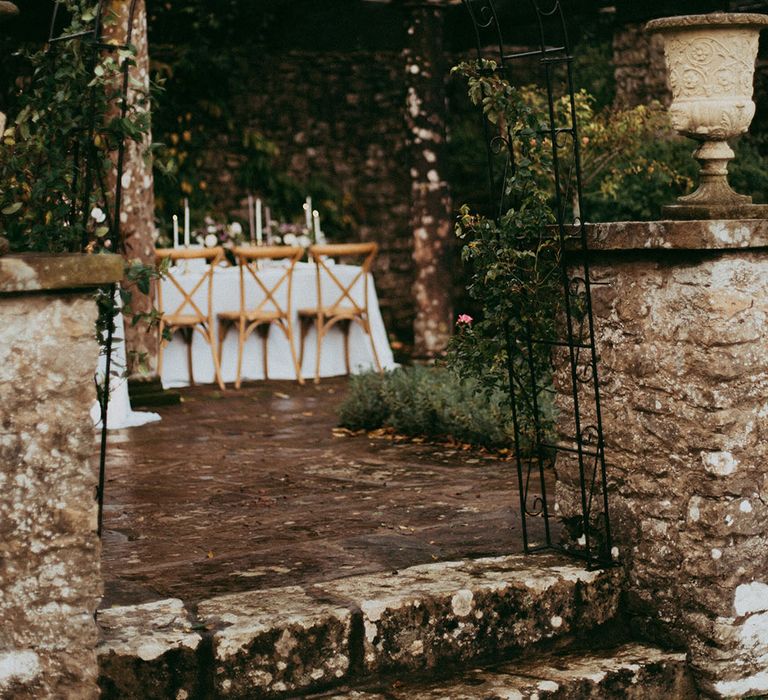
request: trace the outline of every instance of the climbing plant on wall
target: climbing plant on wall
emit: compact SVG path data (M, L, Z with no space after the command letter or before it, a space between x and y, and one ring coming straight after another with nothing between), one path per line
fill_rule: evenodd
M165 92L153 115L153 137L160 145L155 163L155 193L160 230L166 232L172 215L180 210L184 198L188 199L195 219L199 220L206 214L223 221L231 218L231 206L221 194L224 189L236 190L241 198L251 191L268 203L275 218L286 220L302 216L301 205L309 193L322 213L324 230L331 235L349 233L355 229L354 207L333 184L310 173L301 181L289 175L281 159L280 146L235 116L235 105L247 103L252 85L252 56L264 42L279 2L270 5L234 0L214 4L193 0L189 2L167 2L154 6L150 19L150 40L152 47L152 66L157 78L164 80ZM209 167L213 155L224 165L219 169Z
M111 247L110 214L113 210L114 156L120 142L129 139L140 141L149 128L149 113L138 108L142 96L122 116L118 106L122 93L122 64L132 60L132 49L128 47L102 52L95 49L90 35L96 21L96 8L93 2L81 0L62 0L60 10L70 18L61 35L83 35L85 39L53 42L41 47L23 47L21 53L29 67L28 74L14 98L7 128L2 136L3 157L0 161L0 204L2 227L14 250L32 250L58 253ZM103 21L113 21L107 14Z

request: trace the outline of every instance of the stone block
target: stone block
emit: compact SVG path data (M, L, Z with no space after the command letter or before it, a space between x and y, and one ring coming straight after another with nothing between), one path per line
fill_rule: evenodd
M100 544L96 535L96 474L90 463L94 435L89 410L95 396L93 377L100 351L94 339L97 310L92 294L94 286L117 281L122 275L122 264L116 256L57 256L33 255L0 257L0 696L18 700L60 697L86 699L98 697L96 655L97 631L93 616L101 595Z
M197 654L202 638L193 628L193 624L180 599L167 599L139 605L114 607L99 611L97 620L102 633L102 640L97 649L100 671L101 698L140 698L146 700L196 697L198 692L198 671Z
M529 647L540 642L592 629L612 619L618 610L621 576L619 570L590 572L561 557L547 556L533 557L511 556L472 561L439 563L413 567L392 574L352 577L323 585L321 591L351 602L362 614L364 667L370 672L402 669L410 671L440 667L451 662L465 661L517 648Z
M220 696L230 698L247 698L300 692L324 685L338 683L348 672L350 665L350 643L352 614L347 608L318 600L299 587L287 587L227 595L201 602L198 608L199 617L213 632L213 647L216 691Z
M688 646L699 683L717 698L768 692L768 675L764 674L768 637L753 632L761 628L760 612L735 613L738 590L767 583L768 547L765 465L768 455L764 420L768 412L768 347L765 330L768 313L768 256L765 252L768 220L603 223L588 227L592 275L608 285L596 288L595 321L613 532L618 550L628 572L628 611L638 631L664 641ZM567 518L580 512L574 461L558 460L557 512ZM561 393L569 388L560 371L556 379ZM565 396L558 400L565 414L571 401Z
M639 644L628 644L618 648L589 653L573 653L555 656L534 657L511 664L505 664L492 670L474 669L462 673L461 677L439 682L421 681L399 682L384 688L353 689L323 695L329 700L426 700L542 700L547 698L562 700L695 700L698 696L687 668L685 654L665 652L659 649Z

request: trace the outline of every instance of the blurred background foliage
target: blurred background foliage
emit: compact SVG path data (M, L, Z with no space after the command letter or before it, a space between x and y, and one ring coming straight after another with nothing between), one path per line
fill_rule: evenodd
M160 2L148 0L151 64L154 80L164 88L153 110L153 138L157 144L155 152L155 189L158 226L164 239L169 239L171 216L182 211L184 198L188 198L194 223L208 216L218 221L238 221L247 225L245 206L229 211L217 198L216 185L205 166L212 153L221 148L227 153L227 175L241 192L241 201L250 193L262 199L275 219L288 222L303 222L302 204L308 194L321 213L323 229L330 238L349 236L355 227L354 209L341 191L322 178L311 176L299 181L280 166L280 146L234 119L232 106L243 98L242 86L252 84L247 78L250 72L249 53L262 50L277 15L285 10L285 4L224 0L214 3L197 0L179 0Z
M691 156L695 142L677 135L670 127L665 107L658 103L621 110L613 106L615 94L611 40L600 36L598 27L584 35L574 50L574 71L579 132L581 137L582 181L584 189L584 220L592 222L657 219L660 215L661 206L692 189L699 166ZM477 111L469 102L462 81L453 78L449 86L449 176L456 210L464 202L474 209L488 213L488 175L484 135ZM756 202L765 202L768 189L768 135L753 128L753 132L738 139L733 144L736 156L729 166L731 183L737 191L751 195ZM523 82L527 98L533 107L543 111L546 107L546 93L542 86L529 81L537 75L531 70L528 81ZM560 102L558 113L563 116L565 104Z

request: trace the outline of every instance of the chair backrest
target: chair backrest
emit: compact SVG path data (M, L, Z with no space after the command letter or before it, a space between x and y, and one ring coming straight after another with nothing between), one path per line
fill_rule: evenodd
M219 247L206 248L155 249L157 262L167 259L174 261L196 259L205 259L210 263L189 292L179 281L179 273L178 268L169 268L165 273L165 277L180 293L182 301L171 313L164 308L162 288L163 284L158 284L158 310L165 316L181 315L181 314L197 316L201 321L211 322L213 317L213 277L215 269L224 257L223 248ZM198 304L194 299L194 295L206 285L207 301L207 311L203 312Z
M354 243L352 244L334 244L314 245L309 248L309 253L316 266L316 272L318 303L319 308L327 307L351 310L368 314L368 275L378 251L378 243ZM341 281L333 271L334 266L327 263L328 258L341 261L352 259L362 259L360 269L348 283ZM331 304L324 304L322 294L322 277L331 281L336 298ZM357 285L362 285L363 291L363 305L359 304L356 300L354 294Z
M290 316L291 306L293 272L296 263L300 260L304 253L304 248L297 246L270 246L248 247L236 247L233 251L240 269L240 309L242 314L248 311L274 311L286 317ZM260 269L259 263L265 260L284 260L286 264L281 274L275 282L264 280L264 270ZM255 307L248 308L246 304L246 270L263 293L263 297ZM284 284L286 287L287 301L284 308L277 298Z

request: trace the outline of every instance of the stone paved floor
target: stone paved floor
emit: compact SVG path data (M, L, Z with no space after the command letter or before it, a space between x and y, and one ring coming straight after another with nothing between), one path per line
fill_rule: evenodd
M515 465L483 453L429 444L399 443L387 438L334 436L335 410L344 392L346 379L336 379L302 387L290 382L255 383L238 391L198 387L182 390L183 404L161 409L163 422L112 433L108 457L103 549L104 605L127 604L173 596L191 603L223 593L328 580L360 573L390 570L433 561L521 552Z

